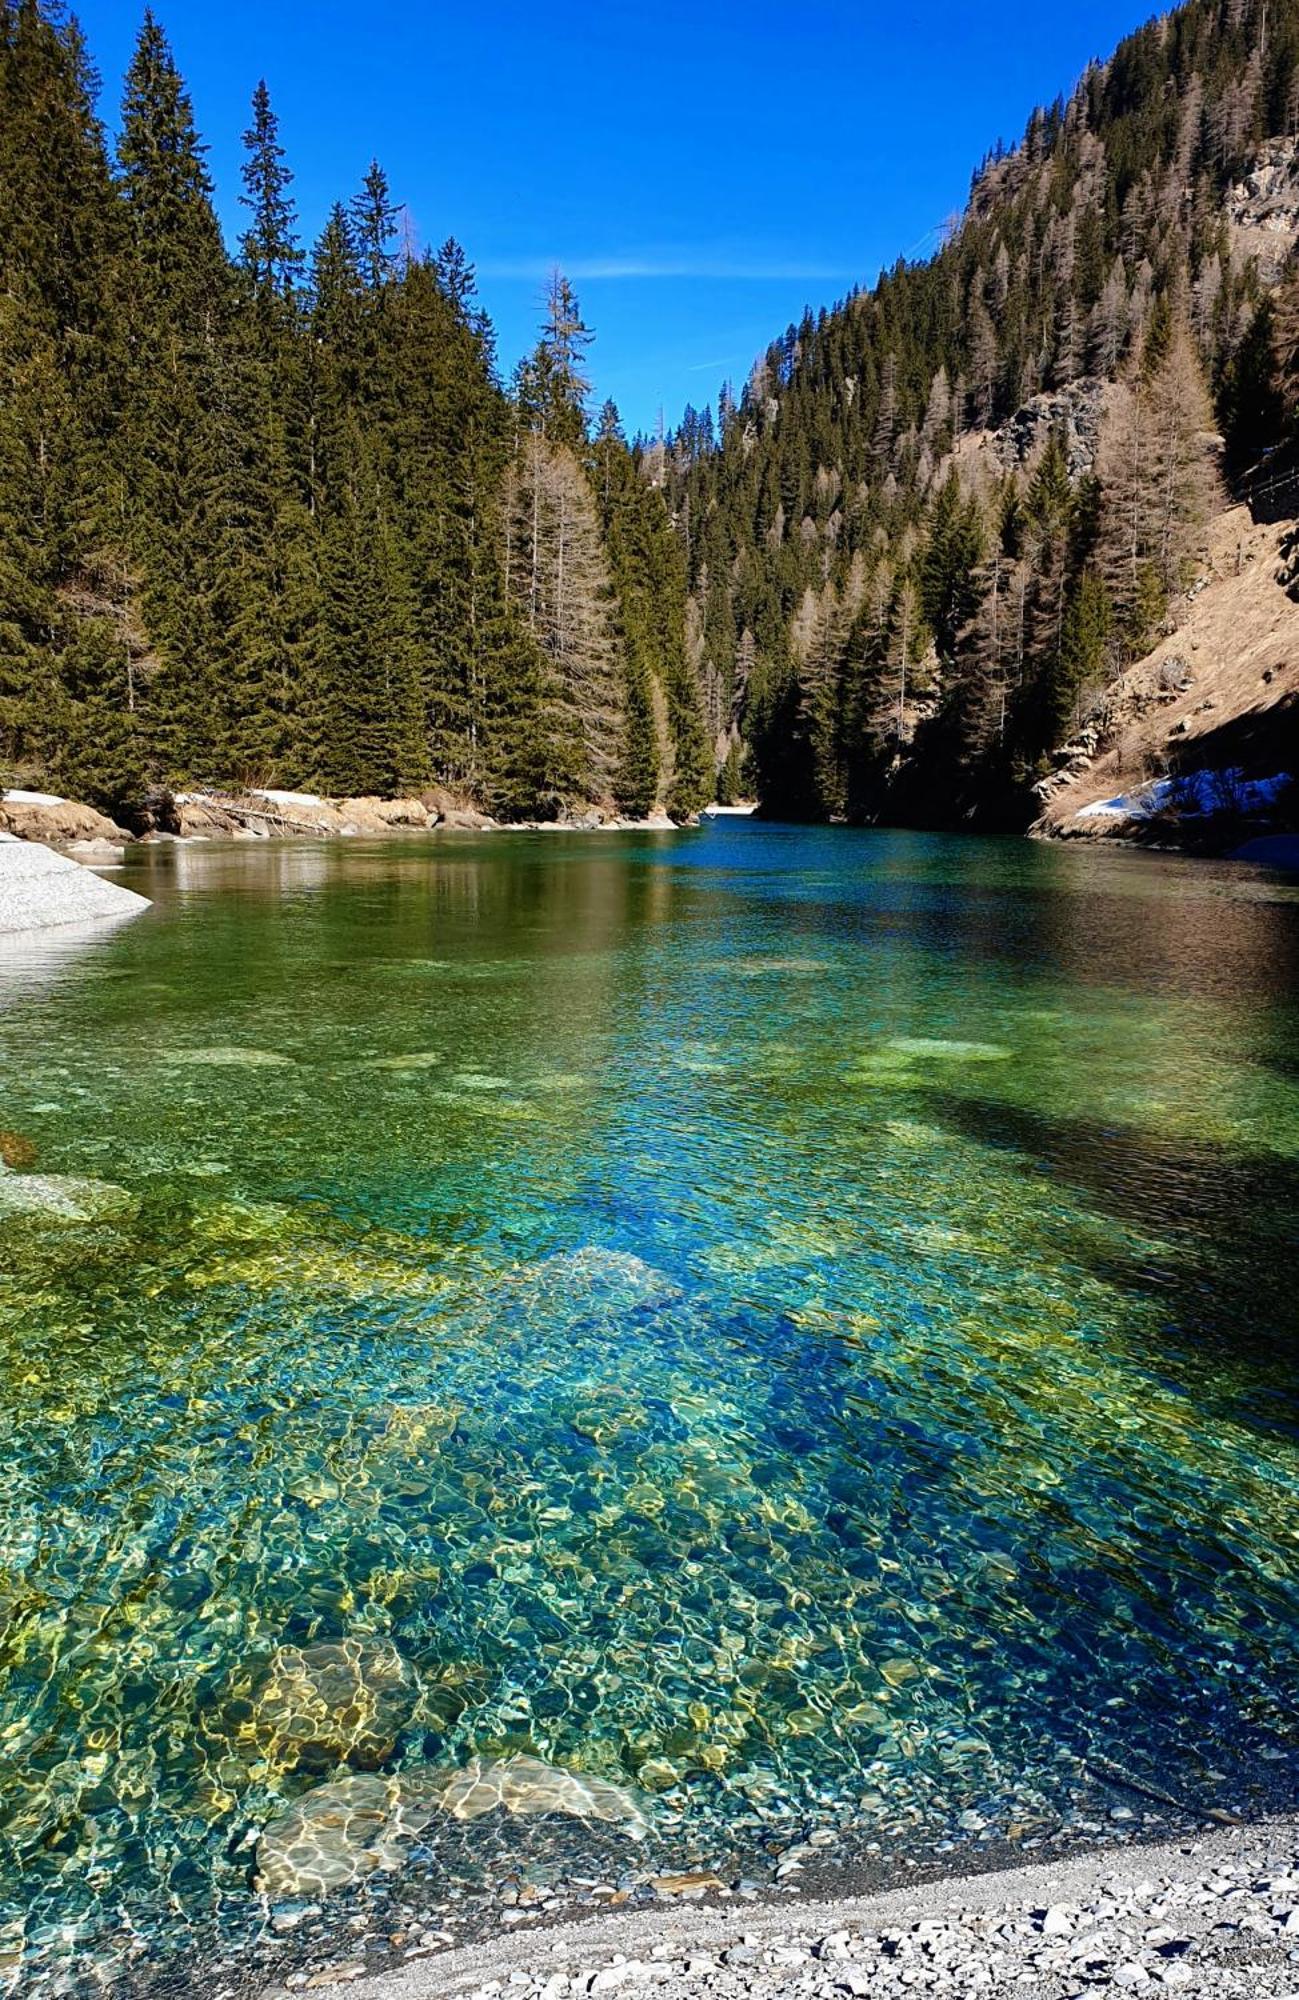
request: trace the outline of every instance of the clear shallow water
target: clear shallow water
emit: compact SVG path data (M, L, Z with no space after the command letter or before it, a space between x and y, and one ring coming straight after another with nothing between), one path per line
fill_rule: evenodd
M196 1926L234 1938L259 1920L249 1836L334 1772L335 1755L268 1722L283 1646L395 1646L410 1675L387 1740L354 1745L353 1762L413 1774L521 1752L638 1790L661 1858L750 1853L772 1829L828 1827L896 1856L1096 1812L1098 1770L1110 1760L1198 1808L1294 1795L1299 1588L1295 1357L1299 1152L1299 886L1241 868L989 842L729 826L697 834L154 851L127 873L157 908L120 932L8 949L0 963L0 1120L25 1171L111 1184L123 1194L0 1182L0 1339L11 1442L0 1519L0 1918L35 1987L119 1965L134 1933L162 1950ZM515 1852L581 1855L582 1824L557 1818L507 1828Z

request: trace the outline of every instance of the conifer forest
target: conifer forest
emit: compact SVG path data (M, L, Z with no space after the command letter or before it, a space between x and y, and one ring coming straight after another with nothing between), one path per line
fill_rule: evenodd
M1195 576L1208 524L1233 495L1283 487L1295 441L1299 298L1292 251L1273 269L1232 231L1232 191L1261 159L1291 160L1299 127L1299 6L1288 0L1195 0L1141 29L983 162L938 254L906 263L775 339L744 382L651 439L629 437L589 380L582 306L559 271L547 287L536 350L504 381L468 254L451 235L434 255L410 244L397 191L377 161L309 245L298 228L292 172L265 84L253 88L243 140L242 236L224 241L192 107L160 21L146 13L119 102L110 104L73 18L41 0L0 0L0 755L8 784L40 783L128 816L158 786L275 785L384 796L438 784L504 820L571 814L591 802L685 819L709 800L754 796L780 817L1023 827L1040 776L1103 687L1152 646Z

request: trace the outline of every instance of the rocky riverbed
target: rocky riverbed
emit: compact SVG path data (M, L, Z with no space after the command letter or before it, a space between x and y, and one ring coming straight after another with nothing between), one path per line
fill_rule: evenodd
M474 2000L578 2000L578 1996L651 1993L665 2000L903 2000L915 1995L1016 1995L1018 2000L1084 2000L1085 1995L1184 1994L1196 2000L1299 2000L1299 1819L1283 1818L1159 1846L1104 1851L1029 1867L908 1887L881 1895L811 1903L792 1885L752 1902L704 1885L668 1891L669 1908L610 1913L602 1921L535 1929L541 1906L506 1910L509 1935L455 1949L449 1933L418 1929L382 1939L403 1961L374 1978L373 1940L359 1930L353 1954L311 1972L298 1971L262 1990L264 1996L334 1989L368 2000L426 2000L455 1995Z

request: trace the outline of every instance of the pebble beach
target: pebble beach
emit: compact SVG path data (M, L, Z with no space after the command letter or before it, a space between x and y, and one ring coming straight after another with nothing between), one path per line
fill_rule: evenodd
M263 1988L263 2000L294 1991L344 1990L362 2000L573 2000L586 1995L653 1994L666 2000L909 2000L911 1996L1017 1996L1017 2000L1085 2000L1086 1995L1181 1994L1202 2000L1299 2000L1299 1818L1285 1817L1158 1846L1103 1850L1062 1861L897 1889L881 1895L812 1902L791 1897L706 1906L678 1896L667 1910L617 1913L450 1950L433 1934L410 1939L404 1964L371 1978L363 1936L353 1957Z

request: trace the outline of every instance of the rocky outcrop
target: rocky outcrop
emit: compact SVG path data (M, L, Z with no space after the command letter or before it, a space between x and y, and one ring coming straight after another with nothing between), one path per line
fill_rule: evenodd
M1253 256L1261 278L1269 284L1278 281L1299 236L1299 139L1288 136L1270 139L1259 148L1255 163L1247 174L1227 191L1225 206L1234 251L1239 262Z
M80 863L32 839L20 839L8 832L0 834L0 934L14 934L126 917L147 909L148 900L102 877Z
M207 838L243 834L257 837L286 836L384 836L395 831L426 831L437 825L443 816L416 797L385 799L373 796L328 799L320 795L259 788L245 793L206 792L176 794L163 829L183 838Z
M20 839L49 842L57 844L96 840L119 846L131 837L129 833L92 807L51 794L12 789L0 794L0 830Z
M1177 626L1146 656L1101 690L1035 789L1042 809L1034 834L1093 840L1123 838L1235 848L1249 833L1285 829L1293 814L1296 788L1282 781L1299 770L1299 607L1287 593L1282 556L1286 528L1254 521L1242 506L1217 518L1206 569L1181 605Z
M485 830L493 825L493 821L470 802L439 787L421 793L421 801L430 812L436 815L439 822L450 830Z
M434 830L477 832L495 830L500 823L462 796L437 786L417 796L388 799L370 795L333 799L315 794L280 790L155 792L127 830L90 807L42 793L8 793L0 801L0 825L22 838L75 849L83 860L108 860L133 838L152 845L184 840L357 837L373 839ZM518 824L519 831L673 831L682 823L659 811L637 820L621 817L612 806L594 806L571 818Z
M180 838L211 838L226 835L344 837L385 837L393 833L424 832L440 826L450 829L488 829L496 823L487 815L439 787L421 795L389 799L371 795L333 799L310 793L261 788L244 793L210 791L176 794L162 827Z
M1040 394L1025 404L992 435L992 447L998 461L1005 470L1024 468L1033 461L1056 430L1063 434L1070 476L1074 481L1089 474L1095 466L1108 385L1100 379L1084 376L1060 388Z

